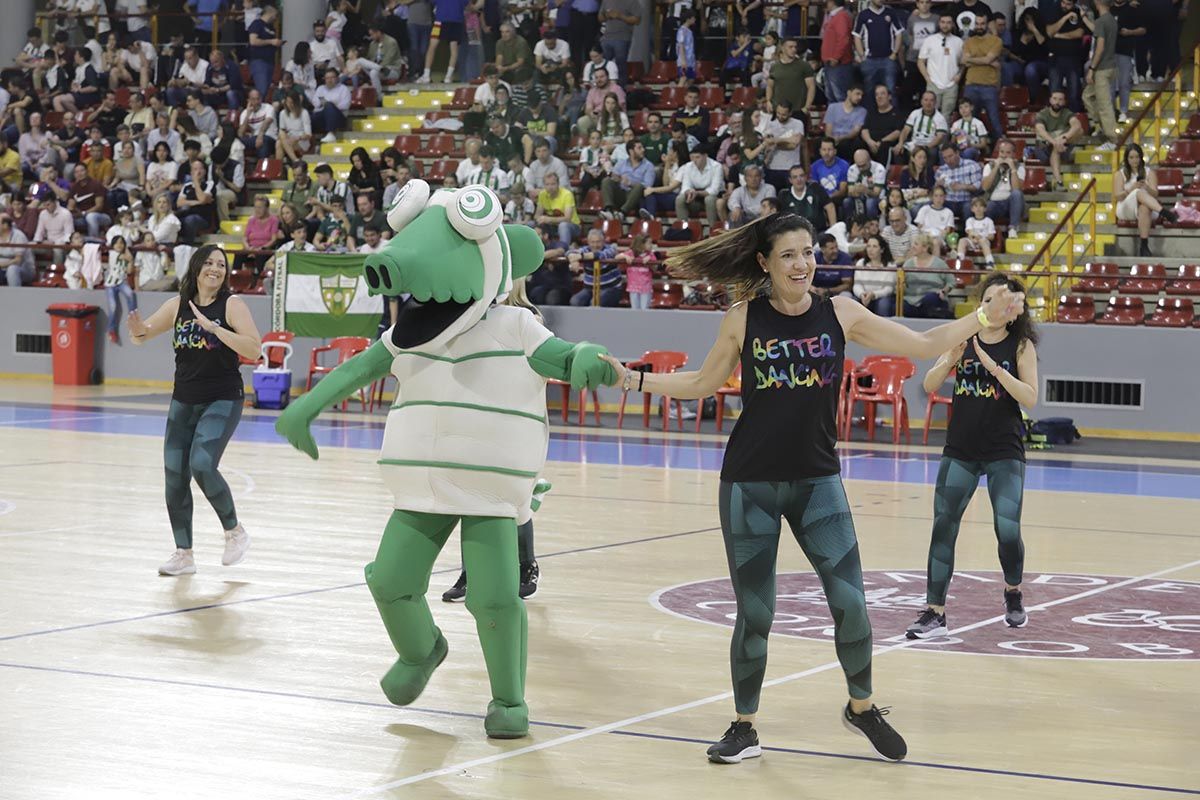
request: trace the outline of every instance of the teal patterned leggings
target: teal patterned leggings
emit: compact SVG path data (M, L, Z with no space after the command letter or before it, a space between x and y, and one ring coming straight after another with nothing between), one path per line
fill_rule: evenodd
M927 604L938 606L945 604L954 569L955 546L962 517L976 489L981 475L986 475L988 492L993 508L995 533L998 541L999 560L1008 586L1018 586L1022 583L1024 551L1020 528L1025 470L1025 462L1015 459L980 462L969 462L943 456L940 463L935 490L933 529L927 564Z
M839 475L787 482L720 483L719 503L720 516L737 610L730 655L736 711L741 714L756 713L767 662L767 640L775 612L776 597L775 574L782 519L786 519L799 545L820 577L834 624L836 652L847 681L851 698L866 699L871 696L872 633L866 606L858 545L849 506Z
M238 522L232 495L218 468L221 457L240 420L243 401L222 400L204 404L187 404L172 400L169 408L164 445L164 458L167 508L177 548L192 549L192 530L193 502L190 483L193 476L219 518L224 530L236 529Z

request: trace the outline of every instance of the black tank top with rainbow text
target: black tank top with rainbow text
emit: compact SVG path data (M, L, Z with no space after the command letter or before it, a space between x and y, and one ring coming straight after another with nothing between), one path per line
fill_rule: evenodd
M979 360L973 339L968 342L956 366L953 403L943 455L964 461L1026 460L1021 430L1021 414L1019 404L983 366ZM993 344L981 343L983 348L999 367L1017 377L1018 344L1017 337L1010 334L1004 340Z
M742 413L730 435L720 479L731 482L788 481L839 474L840 465L836 455L836 411L846 342L831 299L813 294L811 307L803 314L792 316L777 311L766 296L757 298L748 304L745 337L741 355L742 377Z

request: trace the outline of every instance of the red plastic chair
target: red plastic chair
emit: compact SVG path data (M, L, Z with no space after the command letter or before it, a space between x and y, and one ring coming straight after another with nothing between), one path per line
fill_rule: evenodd
M838 438L848 440L849 434L850 405L849 400L850 387L856 367L855 361L846 357L843 362L843 370L839 384L839 392L837 406L836 427Z
M708 86L699 88L699 98L701 107L714 111L723 108L725 104L725 95L723 86Z
M1176 195L1182 192L1185 185L1183 170L1179 168L1162 168L1157 171L1155 176L1156 178L1158 191L1160 195Z
M309 369L306 385L306 391L311 390L315 375L332 372L335 368L359 353L365 351L370 345L370 340L365 337L354 337L348 336L335 338L327 345L315 348L311 351ZM336 364L332 366L324 366L320 364L321 354L326 352L336 352L338 356ZM359 396L364 411L368 411L370 407L370 393L364 388L359 390ZM348 400L343 400L342 405L342 411L347 410Z
M869 440L874 441L876 407L880 405L891 405L894 411L893 432L893 443L899 443L901 429L905 431L906 441L911 442L907 402L904 396L904 382L916 374L916 365L905 357L881 356L866 357L855 374L856 378L868 377L872 379L870 387L859 386L857 379L851 383L849 402L852 410L854 402L863 402L866 410L867 431Z
M1179 266L1177 276L1166 286L1166 294L1171 295L1200 295L1200 264L1185 264Z
M654 85L668 84L674 82L677 78L677 68L673 62L665 61L653 61L650 71L644 76L644 83Z
M1192 115L1189 119L1188 125L1183 135L1185 138L1194 139L1200 138L1200 113Z
M262 335L261 341L264 345L271 342L286 343L291 344L295 338L295 333L288 331L270 331ZM267 353L267 367L272 368L279 368L283 366L283 359L284 353L282 348L268 348ZM262 355L255 359L248 359L239 355L240 365L258 365L262 363Z
M1128 278L1121 282L1119 290L1122 294L1156 294L1164 290L1166 282L1166 271L1163 264L1135 264L1130 267Z
M1143 300L1136 296L1116 296L1109 299L1106 314L1094 320L1098 324L1120 326L1135 326L1143 323L1145 316L1145 308Z
M936 405L945 405L947 408L947 426L949 425L952 409L953 397L942 395L935 391L928 395L927 407L926 411L922 444L928 444L929 432L931 425L934 410ZM953 381L957 370L951 369L948 378Z
M456 111L465 111L469 109L473 103L476 90L475 85L456 88L450 102L444 106L447 110Z
M1046 190L1048 186L1046 170L1044 167L1027 167L1025 180L1023 186L1023 192L1026 194L1037 194Z
M622 246L629 246L636 235L646 235L650 241L655 242L662 237L662 224L657 220L638 219L633 222L630 227L627 236L623 237L619 242Z
M442 159L434 161L424 176L424 180L431 183L442 183L447 175L455 174L457 167L456 161Z
M598 218L594 223L593 228L601 230L607 243L618 243L622 238L622 221L619 219L604 219Z
M676 309L680 307L683 299L682 284L661 281L655 283L650 306L654 309Z
M1072 290L1076 292L1099 293L1108 293L1116 289L1120 278L1120 267L1114 263L1099 263L1089 262L1084 265L1081 279L1075 283Z
M362 110L374 108L378 102L378 97L376 91L372 86L363 85L353 90L350 108L353 110Z
M731 94L730 101L730 105L745 110L752 110L757 104L757 90L751 86L741 86L734 89Z
M577 212L585 214L598 214L603 208L602 196L600 190L593 188L588 191L583 200L577 207Z
M438 134L430 137L423 147L419 147L416 153L417 156L424 159L437 159L450 157L456 147L453 134Z
M268 182L282 179L284 170L282 161L274 158L265 158L254 161L255 165L247 179L249 182Z
M716 406L715 419L716 429L718 433L722 432L725 407L725 397L733 395L740 395L742 390L742 369L740 361L730 378L714 394ZM701 399L696 417L696 432L700 432L703 414L698 412L703 408L704 400Z
M561 414L563 423L569 422L569 417L571 386L569 382L549 378L548 384L559 387L561 391ZM583 426L586 422L586 402L588 390L584 389L579 391L578 418L578 425ZM594 417L597 425L601 424L600 408L597 390L591 390Z
M256 286L257 280L253 270L247 269L240 269L238 270L232 270L229 275L231 291L235 294L248 294L252 292Z
M1180 139L1170 144L1167 156L1163 161L1161 167L1194 167L1200 160L1200 141L1187 139Z
M1030 106L1030 99L1029 90L1023 86L1002 86L999 93L999 106L1002 112L1009 113L1022 111Z
M677 220L671 225L672 229L687 231L690 238L687 240L670 240L663 238L657 240L656 245L661 248L668 248L677 247L700 241L702 234L702 228L701 223L695 220Z
M1056 314L1057 322L1067 324L1085 324L1092 323L1095 319L1095 306L1093 298L1089 296L1072 294L1061 296Z
M672 374L687 364L687 354L679 351L646 351L640 359L627 363L625 368L633 370L643 370L656 374ZM649 429L650 419L651 392L643 392L643 426ZM618 413L618 428L622 428L628 393L623 391ZM671 398L663 396L663 429L667 431ZM682 403L678 400L674 400L677 412L678 427L682 431Z
M682 107L685 101L685 87L674 85L670 85L663 88L659 97L655 100L651 106L652 109L663 111L673 110Z
M409 156L416 155L421 148L421 136L410 134L398 135L393 142L393 147L400 153L405 156Z
M1195 317L1193 300L1189 298L1171 297L1167 298L1160 298L1157 303L1155 313L1144 323L1150 327L1162 327L1185 328L1192 324Z
M648 118L650 111L645 108L636 112L630 116L630 126L638 136L646 133L648 129Z

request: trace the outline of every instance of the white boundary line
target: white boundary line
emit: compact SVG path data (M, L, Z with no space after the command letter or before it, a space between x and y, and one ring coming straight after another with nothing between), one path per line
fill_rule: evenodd
M540 751L643 723L647 721L732 698L732 691L722 693L682 704L642 714L509 751L458 763L365 789L343 796L343 800L374 796L400 787L414 784ZM1193 561L1036 605L1026 610L1040 610L1090 596L1200 565L1200 559ZM763 682L763 688L769 688L840 667L837 660L805 670ZM1001 615L950 631L950 635L962 633L1004 620ZM921 640L914 640L874 650L873 658L897 650L909 649Z

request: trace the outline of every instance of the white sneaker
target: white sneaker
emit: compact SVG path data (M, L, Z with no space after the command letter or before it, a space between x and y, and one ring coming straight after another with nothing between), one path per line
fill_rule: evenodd
M1120 113L1117 120L1118 124L1126 124L1130 122L1129 116L1125 113Z
M414 84L429 84L431 81L429 74L423 74L414 80Z
M196 569L192 550L178 548L166 562L159 566L158 573L165 576L176 576L196 573Z
M448 71L445 76L444 83L449 84L454 82L453 75L454 75L453 71Z
M337 141L336 135L332 132L328 132L321 140L322 143L333 143Z
M1098 151L1107 152L1115 151L1117 149L1115 143L1107 141L1102 144L1096 148Z
M221 563L225 566L235 565L242 561L250 545L250 538L240 523L237 528L225 532L226 543Z

